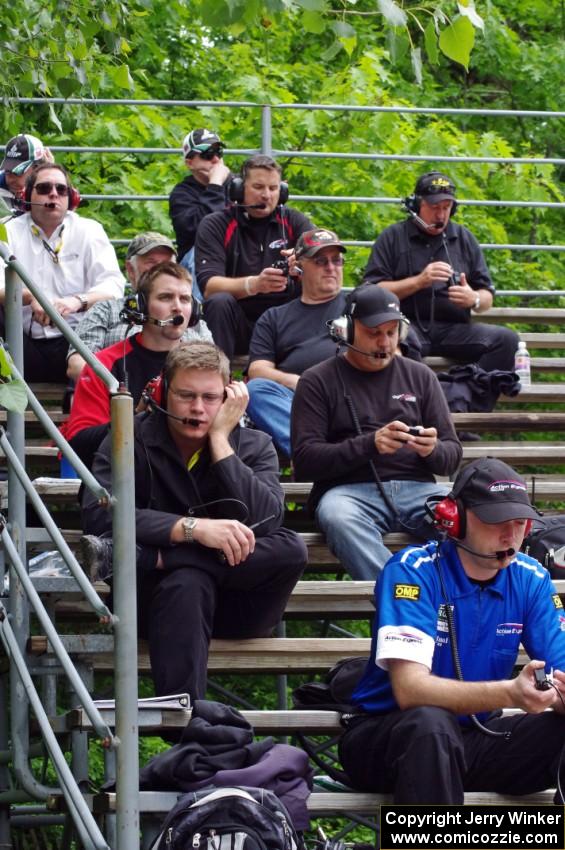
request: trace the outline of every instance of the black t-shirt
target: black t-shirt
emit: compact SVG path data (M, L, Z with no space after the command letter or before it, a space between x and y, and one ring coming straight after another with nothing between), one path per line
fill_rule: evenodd
M464 272L470 287L476 290L485 289L495 292L487 266L479 244L469 230L450 221L444 234L433 236L423 232L413 221L407 220L387 227L375 241L364 275L364 283L375 283L388 280L400 280L417 275L431 262L445 262L450 264L456 272ZM402 312L413 321L429 320L433 293L435 319L442 322L465 323L470 321L470 310L455 306L448 298L448 287L443 281L402 300Z
M274 363L277 369L291 374L300 374L308 368L332 356L336 350L336 344L330 337L326 323L342 315L345 307L345 296L340 292L333 300L319 304L306 304L297 299L285 305L269 309L257 320L250 343L249 362L264 360Z

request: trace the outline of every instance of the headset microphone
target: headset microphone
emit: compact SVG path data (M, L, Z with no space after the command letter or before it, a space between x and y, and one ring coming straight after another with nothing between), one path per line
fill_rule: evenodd
M365 356L370 357L376 359L387 359L390 355L386 352L368 352L363 350L356 347L350 343L342 339L338 340L338 345L342 345L347 347L352 350Z
M248 204L243 204L236 201L233 205L241 209L266 209L267 207L266 203Z
M430 231L442 230L445 226L445 222L438 222L427 224L415 211L411 209L405 204L404 206L407 213L424 229L429 232Z
M498 550L491 554L486 554L479 552L464 544L459 540L454 540L455 545L459 548L461 548L477 557L492 560L503 560L508 557L512 557L516 554L516 550L511 547L505 550Z
M144 317L145 322L161 327L168 326L168 325L179 326L184 323L184 319L180 314L165 320L160 320L150 317L151 316Z
M197 427L201 424L199 420L185 417L181 417L171 413L156 402L150 393L143 391L142 398L147 406L156 409L168 417L185 425L189 425L193 427Z

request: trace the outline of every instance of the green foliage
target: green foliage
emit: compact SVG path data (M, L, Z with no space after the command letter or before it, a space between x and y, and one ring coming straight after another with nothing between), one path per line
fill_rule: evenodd
M27 406L27 399L26 386L24 382L13 377L12 366L12 361L7 351L0 344L0 405L6 409L18 413L23 413Z

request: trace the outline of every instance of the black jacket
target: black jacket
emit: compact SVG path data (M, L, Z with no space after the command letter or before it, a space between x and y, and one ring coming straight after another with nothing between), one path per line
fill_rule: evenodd
M191 173L174 187L169 197L169 212L175 231L179 261L194 245L198 226L204 217L214 212L224 209L227 203L227 197L228 187L231 177L221 186L213 184L207 185L199 183Z
M469 286L475 290L485 289L495 292L481 248L476 239L467 228L450 221L444 234L433 236L422 232L411 219L386 227L374 243L364 275L364 283L378 283L385 280L401 280L418 274L431 262L437 261L448 262L456 272L464 272ZM470 321L470 310L458 307L448 300L448 286L439 282L402 300L402 311L412 321L429 320L432 292L434 297L434 316L437 321L465 323Z
M247 216L243 211L233 208L207 216L199 226L195 247L196 271L200 288L205 293L207 281L214 276L239 277L258 274L263 270L282 258L281 249L293 248L300 234L315 227L308 218L296 210L285 206L279 206L268 219L254 219ZM269 307L288 302L300 292L295 286L284 293L263 293L248 299L241 299L240 303L247 316L254 321Z
M177 520L193 508L195 516L237 519L250 526L274 514L274 519L262 524L257 530L257 536L264 536L281 526L284 512L284 495L280 485L278 459L270 437L258 430L235 428L230 438L235 454L213 464L206 448L191 471L187 470L170 435L165 416L160 413L144 413L135 417L134 430L136 529L136 541L139 546L160 548L166 569L186 565L186 546L177 547L170 544L170 531ZM111 530L111 517L105 509L99 506L94 496L86 490L83 501L83 520L85 533L102 534ZM103 442L94 458L93 473L102 485L111 490L110 435ZM217 569L217 552L194 542L190 549L192 563L204 569ZM209 508L198 507L218 499L232 499Z

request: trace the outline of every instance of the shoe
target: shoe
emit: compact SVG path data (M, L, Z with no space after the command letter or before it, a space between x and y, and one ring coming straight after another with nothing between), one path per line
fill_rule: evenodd
M81 562L84 570L88 575L91 582L102 581L106 581L112 577L113 543L111 538L104 538L93 535L83 535L80 541Z
M475 432L465 431L457 432L457 436L460 442L476 442L481 440L481 435Z

